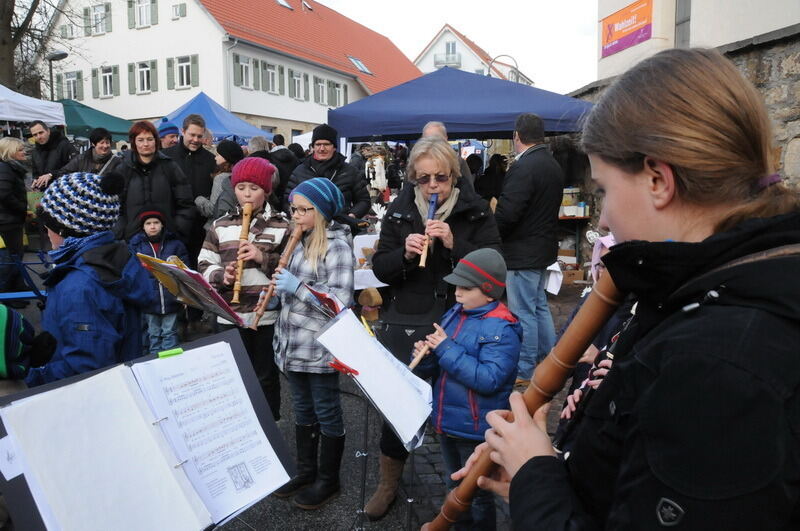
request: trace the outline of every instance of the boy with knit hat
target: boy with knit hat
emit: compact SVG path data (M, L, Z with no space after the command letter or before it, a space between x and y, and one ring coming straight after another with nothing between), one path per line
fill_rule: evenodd
M177 321L181 305L178 300L152 275L150 281L150 290L154 301L144 309L144 317L147 329L149 351L153 354L174 348L179 344ZM165 227L165 215L155 207L146 207L137 217L143 229L132 237L129 244L132 254L140 253L164 260L176 255L183 263L188 263L188 252L182 241Z
M254 311L263 287L267 286L276 267L285 243L289 224L283 214L272 210L266 200L272 188L272 177L276 168L264 159L253 157L243 159L233 167L231 181L239 206L236 210L214 221L208 231L198 258L198 270L248 325L256 315ZM276 422L280 417L280 384L278 371L273 356L272 342L277 311L265 311L258 323L257 330L246 328L238 329ZM243 208L246 203L252 203L252 213L247 241L240 241L243 219ZM232 302L238 260L244 260L238 304ZM218 323L222 329L230 329L234 326L218 317Z
M459 261L451 274L444 277L445 281L456 286L455 295L458 303L441 317L445 327L434 324L436 331L414 345L417 350L427 345L433 354L425 361L438 363L440 374L435 383L432 417L434 427L440 435L441 452L447 474L448 487L452 489L458 484L450 479L450 475L461 468L476 446L484 441L484 433L489 427L485 419L489 411L508 408L509 398L515 380L522 335L521 325L500 299L505 291L506 266L502 255L493 249L486 248L472 251ZM474 497L471 510L472 527L478 529L495 529L495 514L493 493L479 489Z
M142 355L141 332L141 309L150 302L149 275L124 242L115 241L112 230L121 210L119 196L124 184L121 176L113 173L102 177L91 173L72 173L57 179L45 191L38 214L46 229L53 248L49 254L55 265L49 272L44 284L48 292L47 305L43 313L42 328L56 337L57 347L51 361L42 367L31 369L26 381L29 386L39 385L133 359Z

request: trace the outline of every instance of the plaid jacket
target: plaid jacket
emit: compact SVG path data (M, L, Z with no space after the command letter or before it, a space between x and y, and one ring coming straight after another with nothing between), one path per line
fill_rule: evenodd
M267 285L278 263L281 252L285 246L289 223L283 214L272 211L267 203L265 209L254 212L251 218L249 238L263 253L263 264L258 264L254 261L245 262L241 280L240 304L231 304L234 286L226 286L222 283L225 266L231 262L236 262L238 252L242 221L241 209L237 208L236 212L221 217L214 222L208 231L198 258L198 270L243 319L245 323L249 324L254 315L253 311L258 301L262 288ZM259 322L259 326L273 324L277 318L277 311L266 311ZM219 317L219 323L231 324Z
M310 263L303 257L304 249L302 240L296 247L288 264L288 270L298 278L302 283L295 294L282 294L281 301L282 305L273 340L276 364L282 372L289 371L315 373L329 373L335 371L327 365L332 359L331 354L314 340L315 335L330 319L309 302L315 297L306 289L306 285L319 292L333 294L347 307L353 304L354 260L351 235L348 228L334 222L327 230L328 248L324 260L318 262L316 271L312 269Z

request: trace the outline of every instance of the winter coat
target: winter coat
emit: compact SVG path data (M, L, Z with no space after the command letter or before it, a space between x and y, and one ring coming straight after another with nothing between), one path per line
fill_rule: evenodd
M177 144L161 152L173 160L180 168L188 180L191 187L192 199L201 195L206 197L210 196L212 185L212 175L216 170L216 163L214 155L202 147L195 151L189 150L185 145L181 136Z
M103 173L105 175L113 171L122 161L122 157L109 153L108 157L102 162L95 162L93 158L94 150L90 148L84 152L75 156L57 172L62 175L78 172L85 172L98 173L108 162L108 165Z
M341 191L345 199L345 214L352 214L359 219L367 214L371 207L370 198L365 179L351 166L345 162L345 157L336 151L333 155L333 161L328 167L324 174L318 174L312 165L313 157L308 157L294 169L288 182L283 196L284 202L284 211L289 212L289 196L294 188L303 181L317 177L324 177L330 179Z
M50 253L55 263L44 283L48 291L47 305L43 314L42 328L53 335L57 342L56 350L50 362L39 368L32 368L26 380L29 386L39 385L134 359L142 355L141 310L151 303L150 275L123 242L115 241L112 232L106 231L82 238L67 238L62 246Z
M458 199L445 223L449 224L454 240L453 250L445 248L441 241L435 241L425 268L419 268L419 256L408 262L404 258L406 237L413 233L423 234L425 226L414 200L414 187L407 184L400 192L399 196L391 203L383 220L378 248L373 257L373 271L378 279L389 285L381 313L381 320L394 324L429 324L455 303L454 286L443 282L444 276L449 275L460 259L473 250L488 247L499 250L500 240L493 214L486 201L477 196L469 183L459 180L456 185L460 190Z
M441 372L434 386L432 419L437 432L473 440L483 440L485 431L489 428L486 418L487 412L498 409L508 409L508 398L514 386L522 336L522 327L504 304L495 301L475 309L463 310L460 305L450 309L442 318L448 338L441 342L434 351Z
M224 268L231 263L237 263L237 259L242 225L242 211L238 208L232 213L215 220L208 231L198 258L198 270L231 306L234 311L249 325L255 314L253 310L257 304L262 290L270 281L286 243L289 224L283 214L272 210L267 205L267 209L254 211L251 217L248 239L262 252L262 264L252 261L244 262L239 300L238 304L231 303L233 295L233 286L223 285ZM259 326L273 324L277 318L277 311L267 311L261 318ZM218 317L218 323L229 324L224 320Z
M32 172L34 179L44 174L51 173L55 179L63 173L60 170L70 159L77 155L77 151L73 145L69 142L59 130L51 129L48 142L43 145L36 144L31 156Z
M130 252L135 255L139 253L165 260L172 256L178 256L184 263L188 263L188 253L184 244L170 231L163 229L161 240L157 249L149 240L147 235L142 231L136 234L129 243ZM150 275L150 287L152 303L143 309L143 313L160 315L177 313L182 306L174 295L159 282L154 275Z
M321 312L308 288L337 297L346 308L353 304L354 260L351 236L347 227L334 222L327 229L328 248L324 259L318 260L316 270L312 269L311 264L304 256L304 242L307 236L295 247L287 267L302 283L295 294L282 294L280 314L276 327L273 341L276 365L283 372L331 373L335 371L328 364L332 359L331 354L315 340L316 333L331 320Z
M558 245L558 212L562 201L564 182L563 172L546 145L541 144L530 148L513 164L506 174L501 195L496 206L495 215L503 244L502 250L508 269L514 270L525 269L544 269L556 261Z
M214 220L227 214L235 212L238 207L238 202L231 181L231 173L227 172L223 172L216 175L213 179L212 189L210 199L203 196L197 196L194 200L200 214L200 216L208 219L204 226L206 231L210 228Z
M698 243L664 242L630 242L617 245L602 259L620 291L634 293L639 301L633 322L620 338L613 366L589 402L566 463L549 456L534 457L514 476L509 493L514 529L654 529L668 526L676 529L775 530L800 529L800 284L795 276L800 267L800 255L735 265L730 262L774 248L800 244L800 213L752 220Z
M136 154L131 151L123 156L123 161L117 169L125 177L125 186L121 198L120 216L114 230L118 238L129 240L142 228L137 216L146 208L154 208L165 214L166 228L174 233L185 242L193 226L196 210L191 195L191 190L183 173L177 165L164 154L157 152L152 162L146 165L141 164Z
M0 161L0 227L11 229L24 226L27 211L27 193L25 183L26 170L18 161Z

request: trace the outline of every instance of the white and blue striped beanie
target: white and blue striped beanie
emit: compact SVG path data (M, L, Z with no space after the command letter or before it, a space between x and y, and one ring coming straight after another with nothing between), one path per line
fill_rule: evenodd
M318 178L307 179L296 186L290 195L290 202L294 195L300 195L308 199L326 220L330 221L336 215L344 211L345 207L345 200L343 194L333 182L326 178Z
M48 186L41 200L41 207L45 214L45 225L54 230L48 223L48 217L59 225L78 235L88 235L111 230L119 218L120 210L120 201L117 184L121 176L113 174L105 176L89 173L78 172L61 176Z

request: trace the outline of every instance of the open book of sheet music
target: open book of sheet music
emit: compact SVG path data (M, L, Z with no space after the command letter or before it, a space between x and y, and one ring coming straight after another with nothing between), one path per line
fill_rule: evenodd
M335 359L354 371L352 375L355 381L369 399L382 415L409 451L420 446L423 442L425 424L432 411L432 391L429 384L416 376L378 341L368 333L350 309L340 313L318 333L316 340L332 353Z
M0 418L8 435L1 440L3 449L14 453L18 472L22 474L46 529L105 530L149 529L200 530L215 526L253 504L289 480L289 473L271 444L254 409L229 343L218 342L171 357L117 366L84 379L12 402L0 409ZM7 466L3 466L8 488L13 483Z

